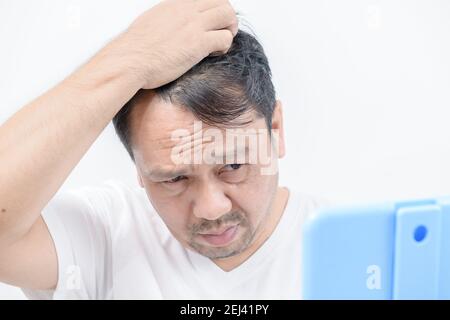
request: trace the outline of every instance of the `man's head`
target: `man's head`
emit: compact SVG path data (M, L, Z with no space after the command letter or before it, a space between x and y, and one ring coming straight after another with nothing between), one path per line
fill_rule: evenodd
M174 236L184 245L212 259L222 259L242 253L264 230L270 217L273 203L278 187L277 158L284 156L284 145L281 104L276 99L269 66L262 47L254 37L244 31L239 31L226 55L206 58L178 79L162 87L152 90L140 90L119 112L113 120L116 131L136 165L139 183L145 189L150 201Z

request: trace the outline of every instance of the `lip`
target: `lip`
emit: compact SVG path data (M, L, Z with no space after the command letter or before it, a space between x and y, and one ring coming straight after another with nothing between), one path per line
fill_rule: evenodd
M207 235L216 236L220 235L229 229L238 226L236 225L230 225L226 227L218 230L212 231L210 231L206 233L198 233L201 235Z
M199 234L199 236L209 244L213 246L222 246L226 245L232 241L237 233L239 225L233 225L235 226L230 226L224 229L220 230L216 232L212 232L205 234Z

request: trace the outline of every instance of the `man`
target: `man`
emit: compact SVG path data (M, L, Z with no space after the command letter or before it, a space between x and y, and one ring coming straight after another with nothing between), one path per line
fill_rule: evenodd
M236 16L228 2L220 0L173 0L163 2L142 15L125 32L99 52L94 58L57 86L22 109L0 127L1 162L0 205L0 281L19 286L32 298L118 299L123 298L227 299L254 298L301 298L301 226L306 215L318 207L317 200L278 186L277 159L285 154L281 103L276 101L268 63L262 47L254 37L237 29ZM131 188L111 179L100 187L87 187L54 195L70 172L111 119L121 140L135 163L140 188Z

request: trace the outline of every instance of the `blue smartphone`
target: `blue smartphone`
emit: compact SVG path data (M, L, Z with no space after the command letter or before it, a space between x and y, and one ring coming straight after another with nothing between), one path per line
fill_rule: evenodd
M320 210L305 221L303 232L303 263L302 276L303 290L302 295L304 299L450 299L450 197L442 197L434 199L426 199L363 205L330 207Z

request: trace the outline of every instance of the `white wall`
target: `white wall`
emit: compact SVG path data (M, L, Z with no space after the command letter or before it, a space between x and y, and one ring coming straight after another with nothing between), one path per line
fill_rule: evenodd
M450 129L448 125L450 112L450 1L348 0L273 1L253 0L234 0L235 6L244 16L264 45L272 66L278 97L284 102L288 153L281 165L281 183L307 192L324 196L339 202L359 202L450 194L450 169L445 164L450 163ZM23 105L55 84L82 63L141 12L157 1L72 0L68 1L48 0L42 1L0 0L0 124ZM136 185L133 166L110 125L78 165L64 185L63 189L100 182L113 176ZM23 298L20 290L0 284L0 298Z

